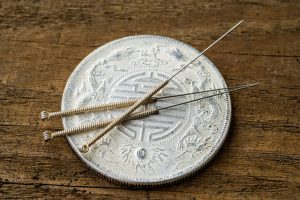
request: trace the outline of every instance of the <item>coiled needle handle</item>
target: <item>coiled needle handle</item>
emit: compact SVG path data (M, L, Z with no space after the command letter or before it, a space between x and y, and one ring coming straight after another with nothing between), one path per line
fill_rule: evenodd
M100 128L106 126L114 121L116 119L110 119L108 120L95 122L93 123L87 124L77 127L64 130L55 132L44 131L43 135L45 141L51 140L56 137L68 135L82 132L83 131L87 131L92 130L96 128ZM148 110L135 113L131 114L126 120L132 120L137 119L151 115L158 114L159 110L155 109L150 109L152 110Z
M86 124L72 128L59 131L55 132L45 131L43 134L45 141L49 140L55 137L68 135L72 134L91 130L102 127L107 125L113 121L113 119L110 120L102 121L100 121L87 124ZM149 101L148 99L147 103L151 103L162 99L178 97L192 95L206 93L216 91L229 90L244 87L250 85L248 84L240 85L231 87L214 89L200 91L188 93L178 94L165 96L157 97L152 97ZM135 113L131 114L128 118L128 120L137 119L138 114L140 114L143 112L138 112L140 113ZM134 103L137 101L137 100L135 101L130 101Z
M112 103L96 105L84 107L72 109L64 111L52 112L42 111L40 114L40 118L43 120L47 120L56 117L72 115L89 112L92 111L100 111L112 109L125 107L130 106L137 102L139 100L137 99L131 99L127 100L118 102L112 102ZM151 102L152 102L150 98L149 104Z

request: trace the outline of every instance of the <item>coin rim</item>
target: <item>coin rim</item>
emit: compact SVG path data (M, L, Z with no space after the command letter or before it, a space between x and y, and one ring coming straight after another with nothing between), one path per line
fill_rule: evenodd
M108 174L101 171L88 161L75 146L71 140L71 136L67 136L68 142L72 149L75 153L85 164L87 166L98 174L106 179L115 183L119 183L123 185L132 186L144 187L145 186L157 186L169 184L177 182L182 179L184 179L194 174L200 170L208 164L215 156L219 151L227 137L229 130L231 122L232 114L232 106L231 101L230 94L226 94L227 110L226 108L227 115L224 120L224 124L222 127L222 132L218 144L213 146L209 153L204 158L204 162L200 161L192 165L198 166L191 169L189 168L181 175L168 179L160 181L152 182L142 182L131 180L131 178L125 179ZM199 54L200 51L189 45L185 43L178 40L163 36L155 35L136 35L134 36L129 36L114 40L99 47L86 56L76 67L70 76L68 80L64 89L61 105L61 110L64 110L67 93L67 91L72 81L80 69L84 65L95 56L103 51L108 48L116 45L121 42L126 42L127 40L142 39L151 39L156 41L161 40L165 40L169 43L173 42L182 45ZM215 65L204 55L201 55L207 59L207 60L216 74L217 77L220 78L220 82L226 87L228 87L223 77ZM63 116L62 119L63 127L66 128L66 122Z

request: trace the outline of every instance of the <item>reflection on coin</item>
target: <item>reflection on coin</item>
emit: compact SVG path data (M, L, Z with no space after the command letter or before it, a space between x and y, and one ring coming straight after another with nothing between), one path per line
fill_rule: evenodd
M160 114L126 122L114 128L91 147L88 153L82 154L79 150L83 145L94 138L99 130L91 131L76 135L68 136L68 141L73 149L83 162L98 173L113 181L129 185L150 186L170 183L184 178L200 169L214 156L221 146L228 132L231 116L231 104L229 94L223 95L161 111ZM109 43L95 50L82 61L75 69L68 81L63 94L62 105L63 110L85 106L119 101L134 98L140 98L157 85L172 75L198 55L199 51L188 45L173 39L159 36L142 35L123 38ZM173 79L158 95L162 96L227 87L223 78L215 66L205 56L201 57ZM63 124L65 129L96 121L109 119L120 115L127 108L90 113L75 116L63 117ZM184 97L165 99L149 105L141 106L139 111L157 107L163 107L200 97L200 95L193 95Z

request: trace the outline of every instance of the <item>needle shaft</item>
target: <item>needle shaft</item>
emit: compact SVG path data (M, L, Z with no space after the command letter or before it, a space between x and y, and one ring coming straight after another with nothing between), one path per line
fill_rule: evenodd
M168 109L174 107L175 107L189 103L190 103L201 100L209 98L216 96L217 96L231 92L247 88L252 87L259 84L260 83L254 83L252 84L242 85L239 87L237 87L233 89L229 89L228 91L222 92L207 96L199 98L193 100L187 101L177 104L165 107L159 108L158 109L159 111L162 110Z
M245 20L242 20L240 21L225 33L215 41L211 44L205 49L196 57L192 60L186 65L181 69L178 71L172 76L167 80L171 80L173 78L185 69L196 60L208 50L212 47L222 39L228 34L232 31Z
M188 93L179 94L175 95L171 95L158 97L153 97L153 100L159 100L169 98L171 98L185 96L197 94L200 94L210 92L224 90L226 90L238 88L250 85L248 84L242 84L244 85L231 86L233 87L220 88L212 89L200 91Z

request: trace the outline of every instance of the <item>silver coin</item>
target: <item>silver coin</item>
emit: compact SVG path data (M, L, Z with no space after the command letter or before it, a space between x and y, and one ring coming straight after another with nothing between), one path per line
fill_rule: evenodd
M83 154L79 150L82 146L93 139L99 130L85 132L67 137L69 144L82 161L89 167L112 181L129 185L144 186L160 185L174 182L191 175L209 162L220 148L228 132L231 116L231 102L228 93L211 98L161 111L159 114L127 122L114 128L91 147L89 153ZM80 62L70 77L65 88L62 101L62 110L141 97L157 84L167 79L199 54L198 50L184 43L170 38L150 35L141 35L122 38L111 42L97 49ZM226 87L225 81L213 63L206 56L202 56L174 79L157 95L162 96ZM96 121L110 119L118 116L126 109L118 109L66 117L62 118L64 129L71 128ZM199 94L185 97L162 100L152 105L142 106L139 110L162 107L201 97Z

